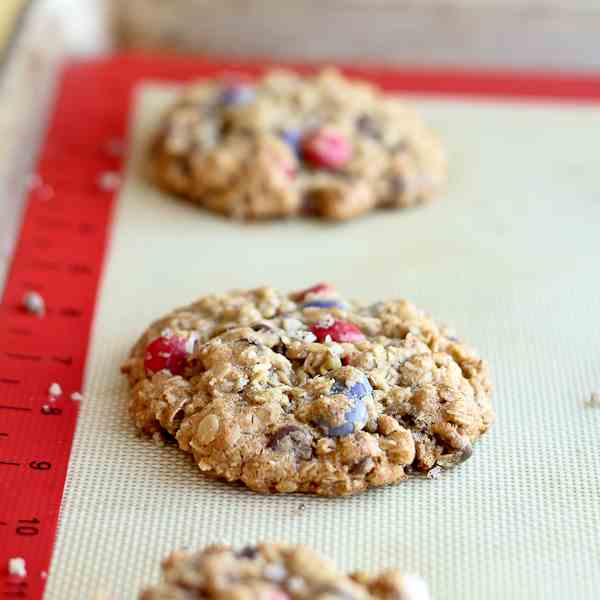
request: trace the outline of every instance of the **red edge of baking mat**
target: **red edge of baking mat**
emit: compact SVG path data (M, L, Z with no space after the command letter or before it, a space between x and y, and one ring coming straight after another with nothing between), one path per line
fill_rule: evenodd
M0 308L0 541L0 597L41 600L50 562L79 404L69 396L81 390L87 352L115 197L113 192L98 184L102 173L120 170L120 159L108 152L110 141L124 139L135 86L143 80L184 81L229 70L256 76L272 65L261 63L205 62L199 59L129 54L71 64L65 71L37 172L41 180L29 193L20 235ZM441 95L560 101L593 102L600 101L600 76L533 73L486 72L348 67L343 71L372 80L387 89ZM28 314L19 307L24 293L30 289L42 293L48 310L43 318ZM10 557L25 558L27 576L8 575L7 563ZM52 402L47 391L52 382L59 382L64 394ZM296 67L304 73L315 67Z

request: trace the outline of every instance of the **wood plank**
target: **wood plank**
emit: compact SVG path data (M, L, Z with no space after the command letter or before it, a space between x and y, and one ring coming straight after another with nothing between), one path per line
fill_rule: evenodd
M265 56L283 59L320 60L324 58L368 62L432 64L459 66L573 68L583 69L600 68L598 39L600 28L600 4L595 0L536 0L531 4L515 0L503 5L496 0L447 0L443 3L382 0L323 0L317 6L308 0L289 2L265 0L248 4L230 0L214 3L174 0L167 5L146 0L131 0L126 3L114 1L115 28L121 45L128 47L176 49L225 56Z

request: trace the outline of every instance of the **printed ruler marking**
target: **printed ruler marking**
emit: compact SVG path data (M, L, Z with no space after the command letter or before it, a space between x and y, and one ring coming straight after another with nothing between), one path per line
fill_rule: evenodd
M0 310L0 597L42 600L49 569L61 501L78 411L78 402L71 400L70 394L81 391L86 357L114 199L114 193L96 185L102 172L121 170L121 160L102 150L110 140L124 138L131 88L119 79L112 84L110 72L102 74L93 65L72 65L66 70L37 169L39 182L30 191ZM35 290L44 298L44 316L29 314L22 306L24 293ZM10 575L7 568L9 558L25 559L27 576ZM49 387L54 381L60 384L64 394L56 398L49 395Z

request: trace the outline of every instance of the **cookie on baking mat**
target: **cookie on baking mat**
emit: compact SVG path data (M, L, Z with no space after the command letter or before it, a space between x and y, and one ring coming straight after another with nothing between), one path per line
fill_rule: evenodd
M204 297L152 324L135 346L122 368L131 383L130 413L140 431L156 436L174 437L181 449L192 454L201 471L229 481L241 481L258 492L306 492L324 495L345 495L404 480L411 474L435 474L470 457L473 445L493 422L487 365L469 347L406 300L379 302L368 306L344 300L326 283L312 288L286 296L269 287Z
M286 71L273 71L256 84L242 79L228 79L200 82L187 88L166 115L151 148L151 163L155 180L163 188L189 198L212 210L235 218L254 219L310 214L336 220L350 219L378 207L398 208L412 206L431 199L441 191L446 179L446 158L441 144L415 112L401 101L363 82L347 80L333 70L325 70L310 79Z
M392 600L431 600L425 580L415 575L403 575L397 570L388 570L374 578L359 572L348 576L338 572L333 564L305 546L264 543L235 551L229 546L210 546L198 552L176 551L162 563L163 581L155 586L147 589L139 596L140 600L177 600L187 598L202 598L218 600Z

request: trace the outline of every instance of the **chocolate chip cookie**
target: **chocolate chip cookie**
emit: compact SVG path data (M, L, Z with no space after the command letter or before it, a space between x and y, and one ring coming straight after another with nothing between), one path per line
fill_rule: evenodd
M210 546L195 553L179 551L174 553L163 562L163 582L146 590L139 596L140 600L182 600L186 598L202 598L219 600L431 600L426 582L417 575L402 575L398 570L389 570L373 578L363 573L355 573L348 576L338 572L333 564L306 547L278 544L265 543L235 551L229 546Z
M431 199L440 192L446 182L446 160L442 145L417 114L401 101L363 82L347 80L334 70L326 70L313 77L305 78L287 71L273 71L256 84L238 77L199 82L187 88L166 115L151 147L151 166L156 182L165 189L190 199L211 210L239 219L257 219L309 214L335 220L349 219L379 207L395 208L412 206Z
M201 471L228 481L241 481L257 492L306 492L332 496L356 493L371 487L400 482L411 475L433 474L469 459L473 445L494 421L490 400L491 387L486 363L463 342L408 301L398 300L365 305L341 298L330 285L320 284L286 296L269 287L207 296L154 322L134 347L122 370L128 376L132 390L129 410L137 427L146 434L174 439L182 450L192 454Z

